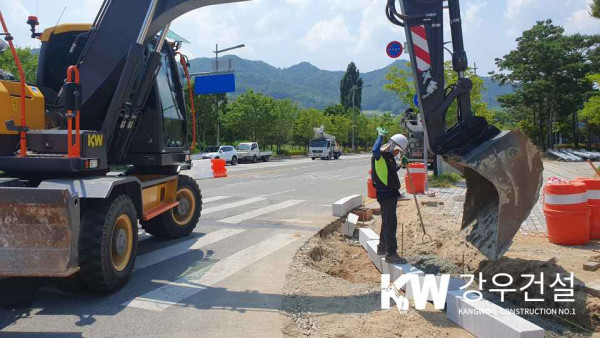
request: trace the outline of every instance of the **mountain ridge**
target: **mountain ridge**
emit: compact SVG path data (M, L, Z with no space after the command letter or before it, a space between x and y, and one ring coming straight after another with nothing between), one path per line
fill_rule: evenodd
M308 108L312 107L320 109L339 103L339 85L345 71L335 71L323 70L306 61L284 68L275 67L263 61L257 60L247 60L234 55L227 55L219 58L220 63L224 60L231 60L236 70L236 92L231 95L236 96L251 88L256 91L273 97L277 99L290 99L296 101L303 107ZM408 60L396 60L383 68L361 74L364 84L370 86L363 89L362 109L369 111L390 111L397 114L407 107L398 100L395 94L382 88L386 82L385 76L392 66L407 68ZM483 96L490 107L495 108L499 106L496 99L499 95L511 92L511 88L501 86L488 77L483 77L487 91ZM190 60L190 72L194 73L209 72L213 70L214 58L196 58Z

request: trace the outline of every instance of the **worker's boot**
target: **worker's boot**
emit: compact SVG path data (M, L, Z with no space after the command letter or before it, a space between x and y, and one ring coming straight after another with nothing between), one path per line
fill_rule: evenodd
M377 247L377 255L379 256L383 256L387 254L387 249L386 251L385 247L380 244Z
M385 262L387 263L398 264L405 264L407 263L406 259L405 259L401 257L396 253L392 253L394 254L387 254L385 258Z

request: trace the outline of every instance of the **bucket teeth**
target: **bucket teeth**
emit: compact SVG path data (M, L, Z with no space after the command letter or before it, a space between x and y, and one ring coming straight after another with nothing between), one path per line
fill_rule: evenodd
M463 157L450 156L445 159L454 167L462 172L467 182L467 194L464 206L462 225L462 232L468 241L480 250L486 257L495 260L503 256L512 243L513 238L537 202L543 179L542 175L543 167L540 154L535 146L520 130L504 131L494 138L484 143Z

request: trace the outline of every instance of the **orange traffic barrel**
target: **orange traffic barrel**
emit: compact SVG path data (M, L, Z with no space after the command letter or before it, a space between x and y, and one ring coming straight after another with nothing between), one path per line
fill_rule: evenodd
M377 198L376 189L373 184L372 175L372 170L369 170L369 175L367 179L367 187L368 197L373 199Z
M212 168L214 177L217 178L227 177L226 165L226 161L222 159L213 159L211 160L212 164Z
M588 178L582 180L586 185L588 202L591 209L590 224L590 239L600 239L600 179L595 179Z
M586 183L574 181L566 184L558 184L550 183L545 185L544 192L544 213L547 222L548 236L551 243L562 245L582 245L588 243L590 239L590 218L591 210L588 203Z
M407 193L414 194L424 194L426 189L427 172L427 168L424 163L412 163L407 166L409 167L405 176L405 181L406 189ZM409 176L409 171L412 178L412 185Z

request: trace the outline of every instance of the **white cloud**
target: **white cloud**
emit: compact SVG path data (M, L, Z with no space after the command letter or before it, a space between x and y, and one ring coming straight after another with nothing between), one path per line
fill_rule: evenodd
M301 38L298 42L301 45L312 51L319 49L320 47L327 48L331 48L331 44L349 43L357 39L351 35L349 27L345 21L343 15L339 15L329 20L322 20L318 22L312 27L308 31L305 36Z
M504 14L507 19L512 20L516 19L518 15L519 15L522 8L528 5L534 1L535 0L507 0L507 6L506 10Z
M567 20L564 26L567 33L578 33L589 34L596 33L600 32L600 20L591 17L587 10L578 10L573 13Z
M311 1L312 0L286 0L287 3L292 5L298 7L303 10L307 8Z
M487 2L476 1L478 2L468 3L464 12L463 17L463 24L465 31L473 32L481 27L483 20L482 9L487 6Z
M590 15L588 10L593 0L585 0L583 1L579 1L585 3L585 9L578 10L572 13L566 20L564 27L567 33L580 33L587 34L600 33L600 20L594 18Z
M331 11L350 11L361 10L369 6L369 4L373 2L373 0L329 0Z

